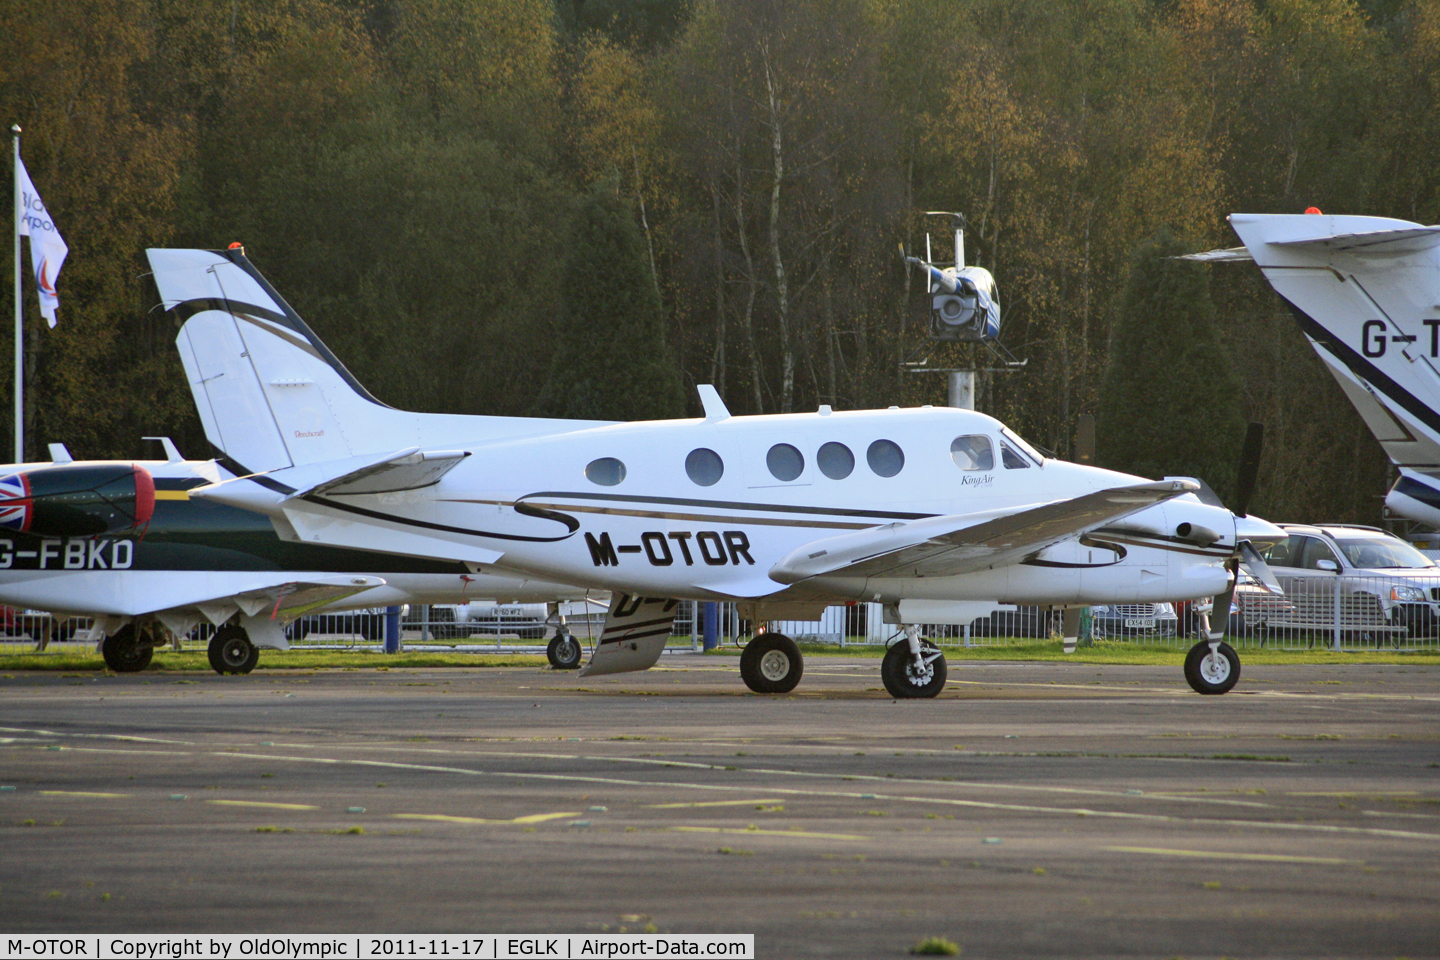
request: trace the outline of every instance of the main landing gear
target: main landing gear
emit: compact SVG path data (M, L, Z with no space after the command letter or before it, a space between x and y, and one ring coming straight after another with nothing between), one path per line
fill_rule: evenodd
M104 639L102 646L102 655L107 667L117 673L136 672L144 670L150 663L153 656L153 637L150 629L138 629L134 621L126 624Z
M746 645L741 655L740 668L742 678L750 690L759 693L788 693L797 686L803 673L803 658L796 643L785 635L777 633L764 633L756 636Z
M210 664L218 674L249 674L258 662L259 653L245 629L237 624L227 623L218 628L209 643L207 651Z
M558 670L570 670L579 668L583 654L583 650L579 641L567 631L558 633L547 645L547 657L552 667Z
M905 638L888 648L881 665L882 682L891 696L897 699L923 699L937 696L946 683L947 667L943 654L935 645L919 637L918 625L908 625L904 628ZM796 643L784 634L764 633L756 636L746 644L741 656L740 667L741 676L749 689L758 693L787 693L797 686L803 674L803 658Z
M918 625L904 625L904 639L893 644L887 650L881 663L881 678L886 690L896 699L935 698L944 687L947 676L947 666L942 652L932 643L919 637Z

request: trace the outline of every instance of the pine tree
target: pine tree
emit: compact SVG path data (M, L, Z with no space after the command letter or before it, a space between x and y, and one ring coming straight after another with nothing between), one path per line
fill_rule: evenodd
M559 339L548 383L537 405L542 414L563 418L617 420L667 419L685 415L685 397L678 370L664 339L661 308L643 240L628 204L615 196L613 184L601 184L587 194L576 213L559 279L561 285L561 315L555 331Z
M1239 398L1240 384L1219 335L1207 266L1172 258L1188 251L1185 245L1164 230L1135 251L1112 333L1113 342L1101 392L1097 422L1098 458L1104 466L1144 476L1192 476L1207 480L1223 499L1232 491L1244 430Z

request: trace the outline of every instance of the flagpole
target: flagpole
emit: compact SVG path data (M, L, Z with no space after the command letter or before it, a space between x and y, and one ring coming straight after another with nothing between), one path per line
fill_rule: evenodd
M20 142L21 127L17 124L11 124L14 148L14 210L15 214L14 237L15 346L14 375L14 463L24 463L23 398L23 310L21 252L21 242L20 238L22 211L21 201Z

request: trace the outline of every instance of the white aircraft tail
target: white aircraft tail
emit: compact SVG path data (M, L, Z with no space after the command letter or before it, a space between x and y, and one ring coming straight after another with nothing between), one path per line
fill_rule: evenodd
M1234 214L1229 220L1272 286L1292 307L1306 335L1392 460L1401 466L1440 470L1440 228L1385 218L1340 216Z
M183 324L176 341L208 439L231 461L227 466L242 475L345 461L353 466L402 451L411 455L443 441L453 446L459 437L476 443L595 426L593 422L410 413L383 405L366 390L238 249L222 251L153 249L146 250L165 309L175 311Z

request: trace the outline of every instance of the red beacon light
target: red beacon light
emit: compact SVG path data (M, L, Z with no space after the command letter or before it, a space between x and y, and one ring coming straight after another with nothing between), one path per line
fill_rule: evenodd
M1305 209L1305 214L1310 215L1321 215L1322 211L1317 207L1312 206Z
M244 248L241 242L236 241L229 244L227 249L234 250L239 250L243 253Z

